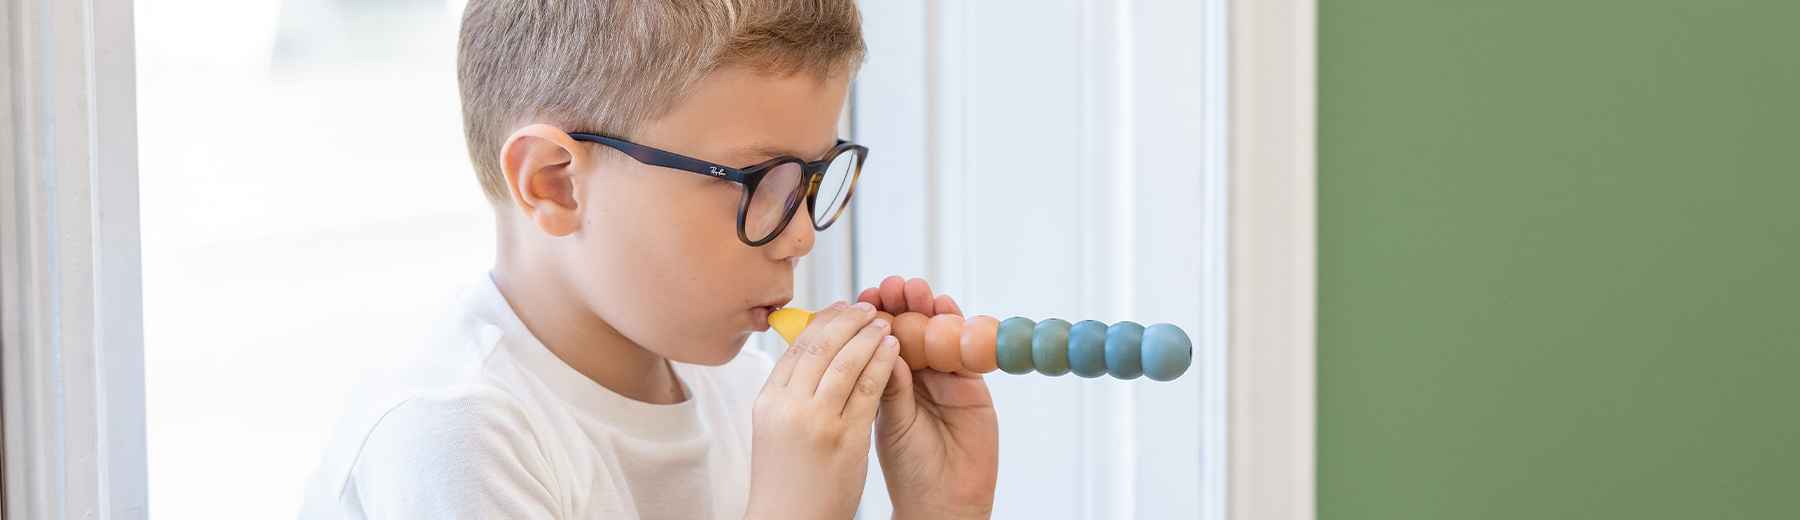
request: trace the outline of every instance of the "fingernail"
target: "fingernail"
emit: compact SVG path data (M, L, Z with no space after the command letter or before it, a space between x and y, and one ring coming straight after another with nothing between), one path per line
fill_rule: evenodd
M881 343L885 346L893 347L897 345L897 339L893 336L885 336Z
M840 301L835 303L830 307L834 310L838 310L840 311L846 309L848 305L846 302Z
M873 311L874 307L867 302L859 302L855 305L860 309L866 311Z
M888 328L889 324L886 319L877 318L872 322L877 326L883 328Z

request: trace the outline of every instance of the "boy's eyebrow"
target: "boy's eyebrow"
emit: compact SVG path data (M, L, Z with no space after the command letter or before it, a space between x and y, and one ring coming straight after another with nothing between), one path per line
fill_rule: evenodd
M780 146L768 144L759 144L742 147L737 150L738 155L748 157L756 157L762 160L784 156L798 157L810 161L817 160L830 150L830 146L835 146L835 140L831 145L816 153L809 154Z

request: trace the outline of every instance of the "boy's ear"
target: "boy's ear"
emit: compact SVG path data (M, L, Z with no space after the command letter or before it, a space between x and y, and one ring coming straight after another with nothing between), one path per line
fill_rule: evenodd
M567 236L580 227L584 193L580 188L583 180L579 174L590 159L588 150L556 126L544 124L533 124L516 130L503 145L501 166L517 208L540 229L553 236Z

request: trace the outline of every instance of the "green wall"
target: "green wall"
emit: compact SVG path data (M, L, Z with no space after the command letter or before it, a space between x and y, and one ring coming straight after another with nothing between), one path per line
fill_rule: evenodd
M1800 1L1396 0L1320 1L1320 165L1319 509L1321 519L1685 519L1800 518Z

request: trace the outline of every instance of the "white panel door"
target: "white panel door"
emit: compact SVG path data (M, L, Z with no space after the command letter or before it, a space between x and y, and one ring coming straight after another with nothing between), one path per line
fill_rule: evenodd
M994 373L987 377L1001 421L1001 468L995 518L1224 518L1224 312L1223 0L1021 0L970 2L883 0L862 4L870 54L854 89L854 138L872 150L856 192L855 286L871 287L890 274L926 277L939 292L954 295L968 313L994 316L1175 323L1189 332L1197 344L1195 364L1184 377L1169 383ZM889 510L881 476L873 470L862 513L867 518L886 518Z

